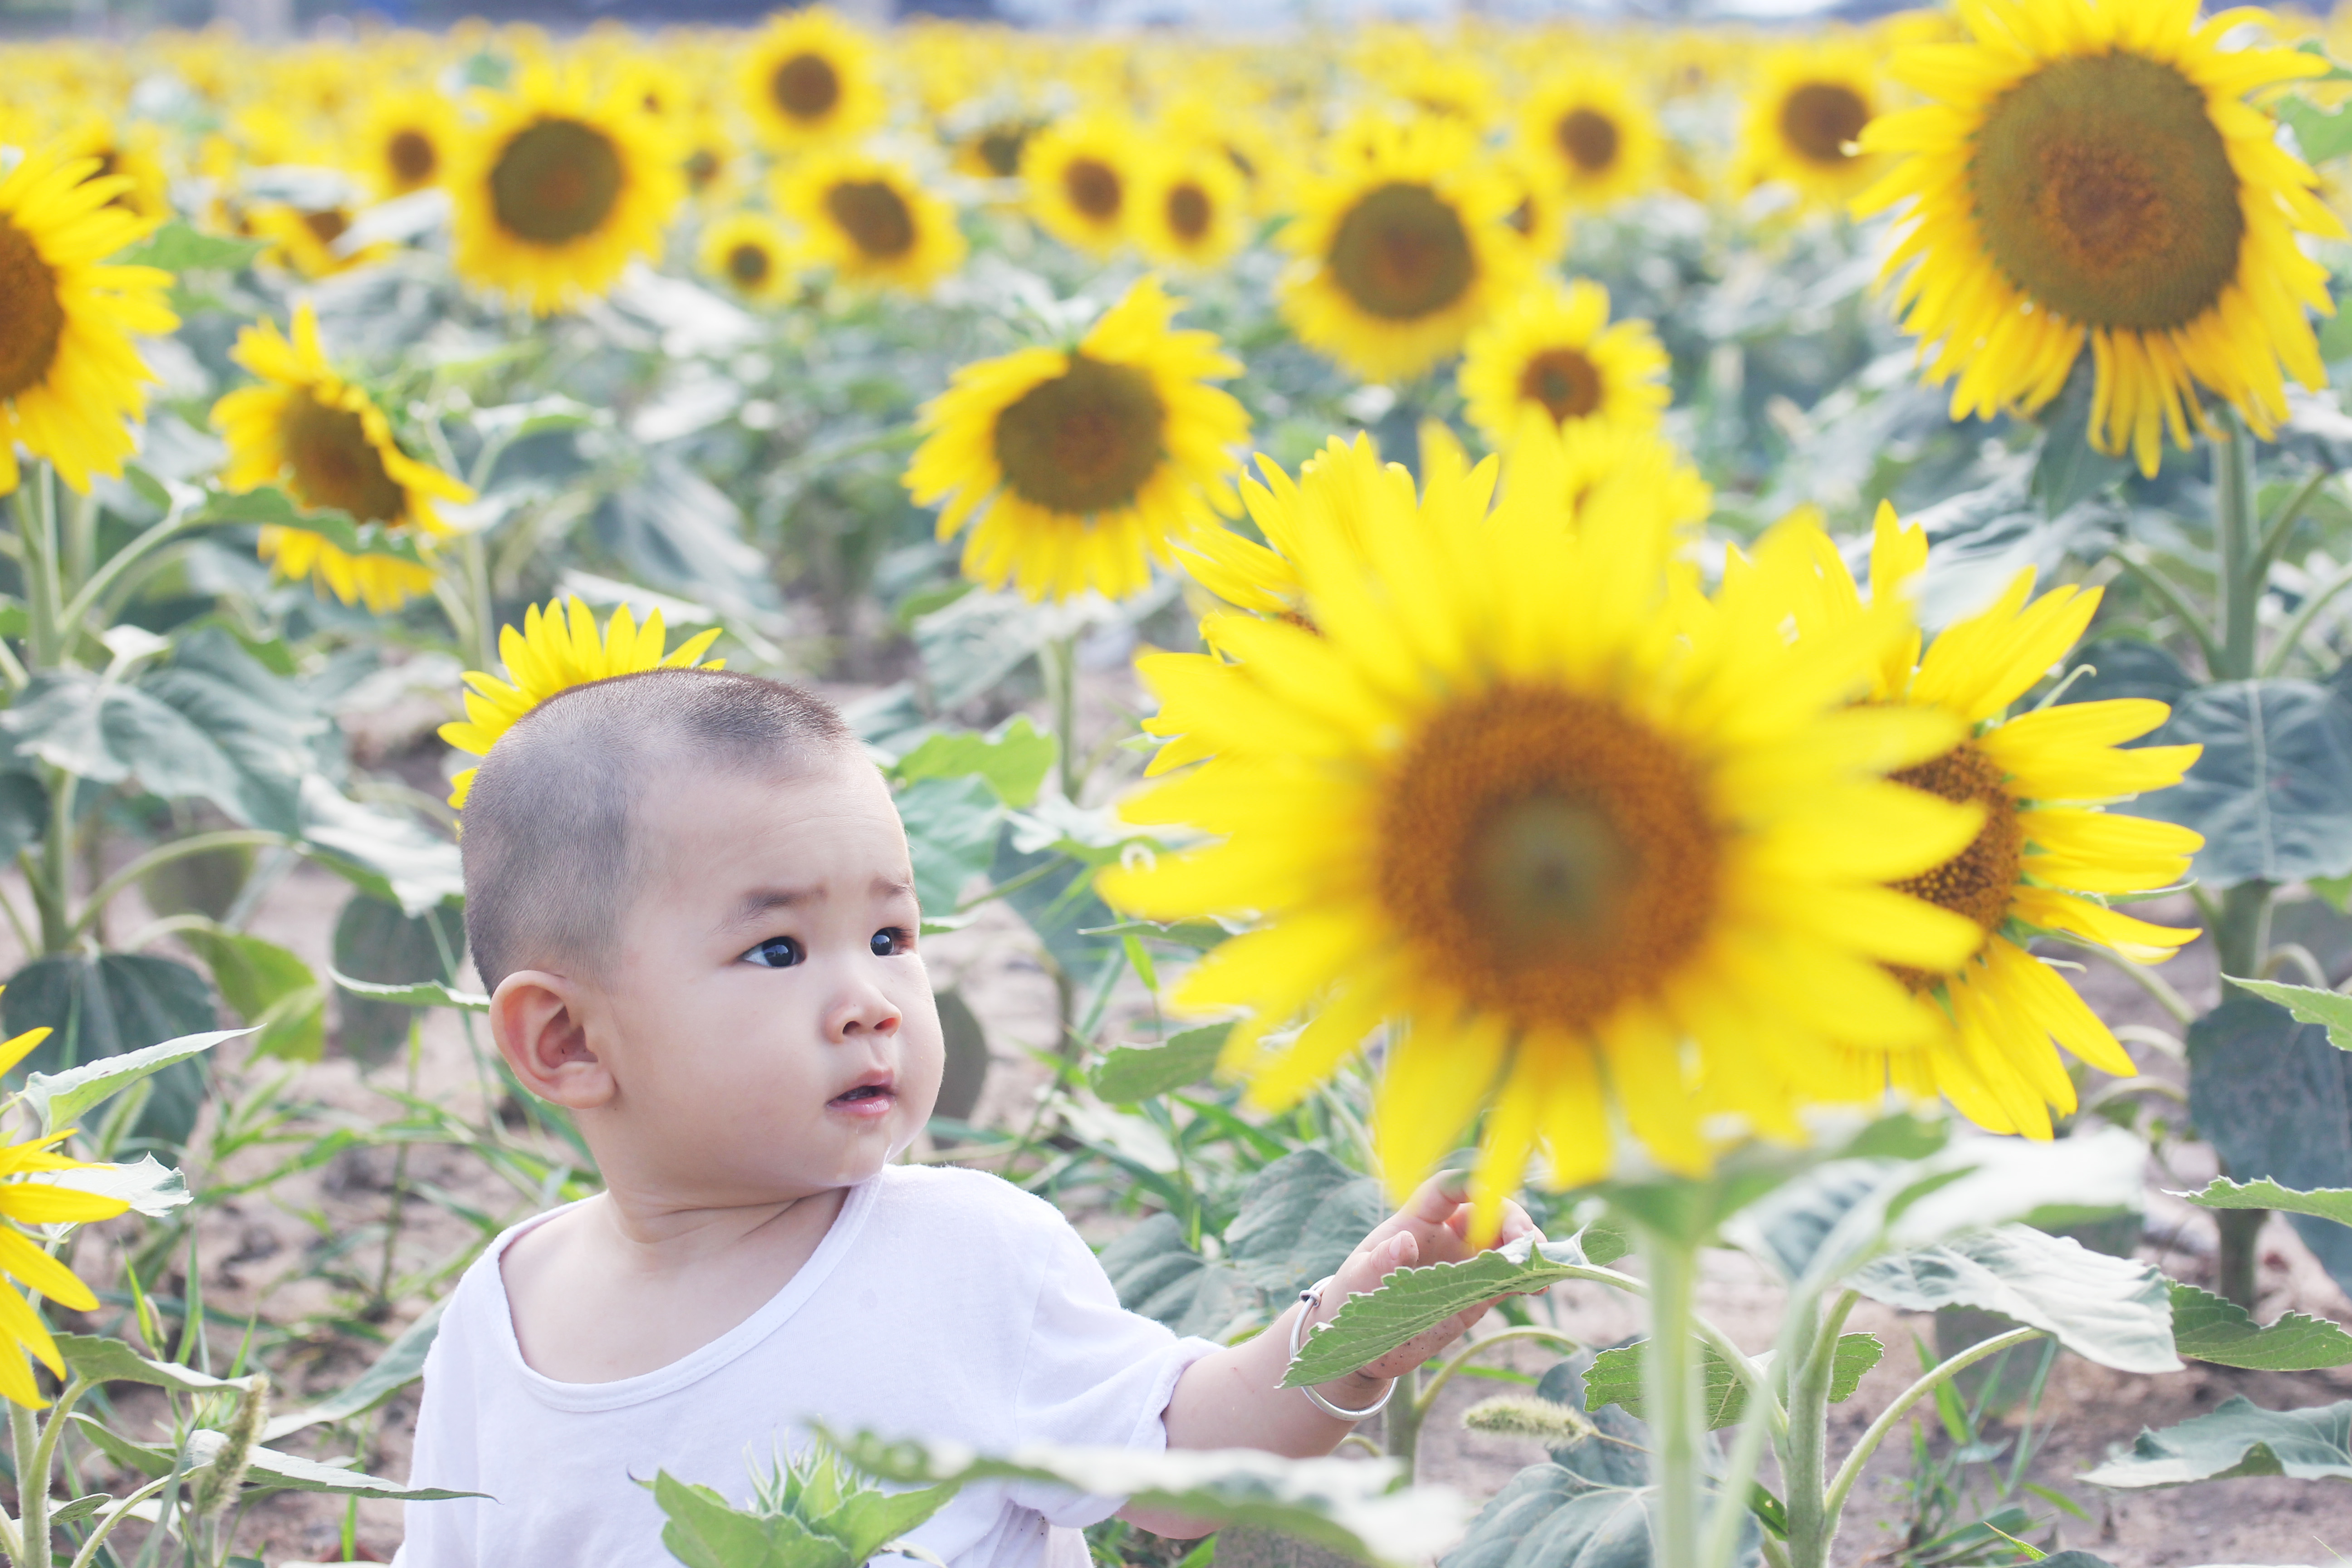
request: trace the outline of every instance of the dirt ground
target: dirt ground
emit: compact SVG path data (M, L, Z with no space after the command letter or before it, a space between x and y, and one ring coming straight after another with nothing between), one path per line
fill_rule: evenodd
M2352 1487L2257 1479L2138 1495L2105 1495L2076 1478L2141 1428L2185 1420L2239 1393L2275 1408L2352 1398L2352 1373L2262 1375L2202 1366L2160 1377L2128 1377L2062 1356L2038 1415L2045 1437L2031 1478L2072 1494L2091 1517L2063 1521L2063 1540L2124 1564L2331 1564L2352 1553ZM372 1274L394 1174L388 1152L355 1149L322 1166L213 1207L199 1227L204 1293L215 1312L284 1321L332 1315L337 1288L317 1276L320 1258L352 1241ZM1025 1050L1052 1041L1055 992L1016 921L994 906L965 930L925 941L937 984L960 989L985 1026L994 1065L976 1121L1009 1121L1032 1104L1040 1075ZM1533 1444L1462 1432L1459 1411L1498 1385L1458 1378L1424 1430L1422 1475L1482 1499L1541 1455ZM2190 1145L2151 1172L2147 1256L2182 1279L2210 1281L2215 1236L2210 1216L2163 1194L2200 1185L2213 1168L2209 1151ZM271 1567L341 1559L340 1500L283 1493L246 1514L239 1546ZM302 866L268 893L252 929L293 949L323 972L335 915L349 889L332 876ZM1881 1449L1853 1500L1838 1552L1841 1563L1878 1562L1902 1528L1910 1441L1900 1432ZM399 1063L366 1073L331 1055L302 1071L290 1092L315 1103L310 1131L384 1119L403 1076ZM1839 1450L1916 1373L1911 1335L1933 1336L1929 1323L1865 1303L1849 1327L1877 1333L1889 1353L1833 1416ZM418 1146L407 1160L407 1181L510 1224L534 1211L537 1199L499 1179L467 1150ZM2352 1306L2280 1220L2263 1237L2262 1318L2292 1309L2352 1322ZM431 1013L420 1034L415 1089L463 1117L481 1116L485 1080L459 1016ZM415 1402L412 1390L353 1427L312 1428L280 1446L320 1456L355 1453L373 1473L404 1477ZM1770 1342L1777 1291L1743 1258L1718 1254L1703 1282L1700 1309L1749 1349ZM396 1274L451 1277L479 1246L479 1232L447 1208L411 1198L394 1260ZM276 1409L292 1410L350 1382L369 1356L323 1331L293 1359L292 1385L277 1390ZM1629 1303L1592 1287L1562 1287L1549 1308L1559 1324L1594 1345L1613 1342L1638 1327ZM2131 984L2095 967L2080 979L2110 1018L2168 1024ZM356 1512L360 1560L386 1562L402 1537L399 1506L362 1502ZM2167 971L2194 1005L2210 1005L2216 989L2210 952L2200 943ZM257 1150L217 1170L191 1172L200 1189L266 1168L271 1154ZM2158 1051L2135 1046L2147 1073L2179 1079L2182 1069ZM220 1065L232 1085L257 1082L233 1042ZM146 918L131 894L112 917L117 934L135 931ZM1497 1361L1538 1373L1554 1358L1506 1352ZM110 1237L100 1236L83 1259L103 1277ZM0 938L0 973L21 962ZM404 1324L398 1315L376 1326L388 1339ZM397 1311L413 1316L425 1303L413 1292ZM151 1286L176 1297L182 1285L169 1277ZM21 899L11 875L0 886Z

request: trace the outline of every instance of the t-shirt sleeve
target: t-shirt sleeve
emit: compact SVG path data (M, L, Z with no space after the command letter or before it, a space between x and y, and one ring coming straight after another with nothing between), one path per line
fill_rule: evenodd
M465 1303L456 1300L426 1356L408 1482L411 1489L475 1489L478 1471L471 1408L475 1394L461 1345ZM404 1503L403 1543L394 1558L394 1568L475 1568L474 1531L477 1499L457 1499Z
M1161 1450L1166 1446L1162 1416L1185 1368L1220 1347L1203 1339L1180 1338L1162 1324L1123 1309L1099 1262L1067 1224L1055 1215L1043 1245L1046 1255L1015 1397L1014 1427L1017 1443ZM1012 1500L1036 1510L1055 1525L1081 1527L1108 1519L1126 1500L1084 1495L1064 1488L1025 1482L1011 1489Z

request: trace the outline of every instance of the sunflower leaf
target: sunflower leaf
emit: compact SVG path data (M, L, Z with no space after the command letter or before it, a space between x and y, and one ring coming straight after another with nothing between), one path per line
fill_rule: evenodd
M2325 1026L2330 1045L2352 1052L2352 997L2335 991L2229 976L2223 976L2229 984L2286 1008L2299 1022Z
M2263 1209L2315 1216L2352 1227L2352 1188L2293 1189L2268 1178L2242 1183L2219 1176L2197 1193L2173 1194L2200 1207L2218 1210Z
M1591 1410L1612 1404L1645 1420L1641 1342L1600 1352L1585 1376L1585 1409ZM1701 1342L1703 1398L1708 1430L1718 1430L1737 1424L1745 1411L1746 1384L1713 1346ZM1883 1358L1884 1344L1873 1334L1857 1332L1840 1335L1833 1355L1829 1401L1838 1404L1852 1396L1861 1380Z
M239 270L269 247L269 241L239 239L203 234L184 221L174 219L110 258L110 265L154 267L176 273L195 269Z
M89 1110L153 1073L196 1057L226 1040L253 1032L248 1028L189 1035L135 1050L103 1057L58 1074L32 1073L23 1090L24 1100L40 1120L45 1134L79 1123Z
M2143 1430L2128 1452L2118 1451L2082 1479L2112 1489L2143 1489L2247 1476L2352 1479L2352 1401L2284 1412L2263 1410L2237 1394L2209 1414L2159 1431Z
M183 1171L164 1166L151 1154L142 1154L138 1162L128 1163L100 1163L48 1175L46 1179L51 1184L121 1199L142 1215L160 1218L193 1201Z
M55 1336L60 1355L76 1374L97 1383L138 1383L182 1394L200 1394L247 1388L245 1380L217 1378L185 1366L144 1357L123 1341L98 1336L58 1334Z
M2332 1321L2289 1311L2270 1325L2257 1325L2249 1312L2223 1298L2179 1281L2169 1281L2176 1352L2190 1359L2251 1370L2306 1371L2352 1364L2352 1335Z
M1849 1285L1872 1299L1904 1310L1928 1311L1953 1305L1994 1311L2049 1333L2085 1359L2123 1371L2156 1373L2180 1369L2173 1349L2170 1303L2163 1277L2147 1265L2091 1252L2071 1238L2054 1237L2024 1225L2007 1225L1874 1261L1853 1274Z
M1203 1081L1213 1068L1231 1026L1214 1025L1181 1032L1157 1047L1112 1048L1093 1070L1090 1080L1097 1096L1113 1104L1130 1104Z

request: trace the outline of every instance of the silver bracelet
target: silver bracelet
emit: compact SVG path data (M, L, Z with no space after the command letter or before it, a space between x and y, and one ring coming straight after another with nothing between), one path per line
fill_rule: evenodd
M1301 1391L1318 1408L1333 1417L1350 1423L1360 1422L1381 1412L1397 1390L1392 1379L1389 1387L1370 1406L1359 1410L1350 1410L1339 1406L1311 1386L1302 1386ZM1321 1290L1333 1283L1335 1277L1327 1277L1316 1286L1299 1292L1300 1310L1295 1318L1290 1338L1290 1355L1295 1361L1299 1352L1308 1314L1319 1306Z

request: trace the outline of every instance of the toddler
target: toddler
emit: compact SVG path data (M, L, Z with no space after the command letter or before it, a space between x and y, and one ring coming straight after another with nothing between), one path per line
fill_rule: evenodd
M1095 1258L1055 1209L991 1173L892 1163L927 1123L942 1072L942 1038L921 956L908 846L884 781L835 711L808 692L737 673L662 668L570 689L522 719L484 759L463 812L467 926L499 1052L525 1089L571 1112L596 1159L606 1190L509 1229L460 1279L426 1362L411 1483L486 1495L410 1506L401 1563L423 1568L657 1568L663 1516L641 1481L661 1470L743 1499L750 1465L805 1442L808 1425L959 1441L997 1454L1031 1443L1328 1453L1386 1383L1462 1333L1481 1307L1316 1393L1281 1388L1296 1305L1254 1340L1221 1348L1124 1310ZM910 1537L953 1568L1084 1568L1082 1529L1123 1503L1035 1485L971 1487ZM1465 1191L1451 1178L1433 1182L1364 1239L1311 1307L1316 1322L1400 1266L1466 1257ZM1198 1533L1182 1521L1130 1510L1124 1516L1160 1533ZM1513 1207L1504 1240L1532 1228Z

